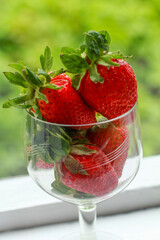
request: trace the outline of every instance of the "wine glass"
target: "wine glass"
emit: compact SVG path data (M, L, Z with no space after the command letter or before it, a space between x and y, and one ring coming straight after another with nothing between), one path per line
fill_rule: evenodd
M35 182L46 192L52 196L64 201L78 205L79 212L80 233L71 234L62 238L64 240L70 240L74 239L81 240L117 240L121 238L108 233L96 231L96 204L112 197L124 189L134 178L138 170L142 153L140 134L138 111L137 102L128 112L114 119L108 120L97 114L97 123L81 125L70 125L51 123L38 119L27 112L26 119L25 146L26 157L28 161L28 172Z

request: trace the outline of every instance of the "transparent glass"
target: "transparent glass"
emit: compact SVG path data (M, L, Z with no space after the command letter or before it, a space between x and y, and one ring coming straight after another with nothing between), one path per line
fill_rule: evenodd
M137 104L135 104L133 108L125 114L114 119L87 125L66 125L50 123L37 119L27 113L26 118L25 147L25 151L28 162L28 172L35 182L47 193L63 201L69 202L77 205L79 210L80 233L72 234L61 239L100 240L115 240L120 238L111 234L102 232L100 233L96 231L96 204L114 196L124 189L134 178L138 170L142 155L142 151Z

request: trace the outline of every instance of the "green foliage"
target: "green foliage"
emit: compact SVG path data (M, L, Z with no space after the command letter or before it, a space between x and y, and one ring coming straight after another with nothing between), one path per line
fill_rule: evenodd
M16 0L1 0L0 31L0 106L9 96L14 98L17 94L17 90L7 82L2 73L10 71L8 63L17 61L21 59L34 70L36 66L45 70L50 68L52 61L49 52L41 58L41 65L38 57L47 44L52 48L54 57L55 69L61 67L59 58L61 46L72 46L76 48L83 42L82 33L91 30L99 31L103 29L108 31L112 39L110 47L111 52L120 49L126 55L133 55L129 62L134 69L137 77L139 89L139 107L141 115L142 138L145 156L149 155L160 154L159 131L160 133L160 80L159 82L160 70L159 66L160 58L160 47L159 43L160 35L159 27L160 5L159 0L123 0L108 1L102 0L64 0L59 1L53 0L30 0L26 1ZM22 174L26 173L26 166L23 155L23 114L21 110L15 109L8 110L0 108L0 161L1 165L0 172L0 176L3 177L10 175ZM43 62L45 57L49 60L47 64Z
M50 70L53 64L53 59L50 48L48 46L45 48L44 55L41 55L40 58L41 65L43 70L47 72Z
M61 59L63 63L69 72L77 74L82 72L88 69L88 64L86 60L79 56L73 53L71 54L61 54Z

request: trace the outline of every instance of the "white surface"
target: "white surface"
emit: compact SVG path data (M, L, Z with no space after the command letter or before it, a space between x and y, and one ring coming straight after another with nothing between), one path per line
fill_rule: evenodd
M98 230L108 231L116 234L120 236L125 240L160 240L160 230L159 226L160 220L160 208L149 209L145 210L137 211L125 214L117 215L106 217L102 217L98 218L97 225ZM72 232L79 231L79 227L78 222L70 222L68 223L60 224L56 224L52 225L29 229L2 233L0 235L0 240L37 240L35 239L42 240L57 240L64 235Z
M36 184L31 178L31 177L27 175L28 176L22 176L5 179L0 180L0 211L2 212L10 210L19 209L36 206L40 204L44 204L58 202L58 200L45 193L42 189L39 188Z
M22 176L20 177L16 177L5 179L0 180L0 212L8 211L16 209L20 209L30 207L46 204L59 203L60 201L54 198L47 194L36 185L33 181L30 176ZM130 190L146 188L153 186L156 187L160 187L160 176L159 172L160 166L160 155L149 157L145 158L141 163L140 169L136 177L133 182L129 185L125 191L130 191Z
M25 176L8 179L0 180L0 231L4 231L14 229L30 227L53 223L58 223L76 220L78 216L76 207L70 204L58 200L47 194L36 185L29 176ZM135 179L124 191L113 198L98 204L98 215L102 216L103 215L122 213L128 211L132 211L145 208L160 206L160 176L159 172L160 166L160 156L151 157L142 160L140 169Z

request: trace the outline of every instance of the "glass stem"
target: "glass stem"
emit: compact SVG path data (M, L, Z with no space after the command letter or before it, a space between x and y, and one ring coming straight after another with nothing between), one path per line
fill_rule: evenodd
M83 240L96 240L96 205L93 205L89 206L79 206L79 214L80 232L80 239Z

